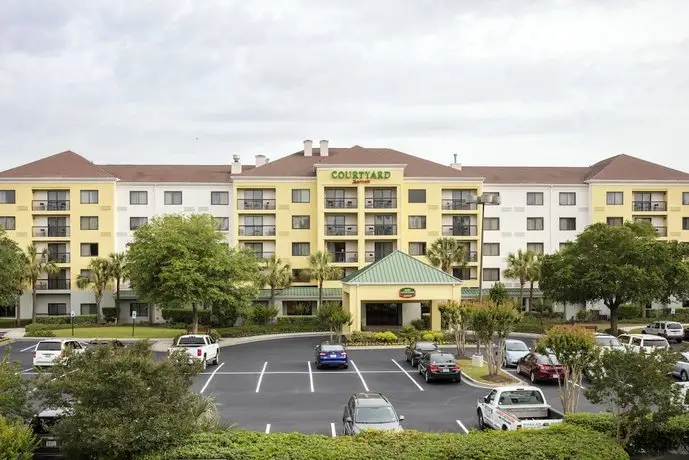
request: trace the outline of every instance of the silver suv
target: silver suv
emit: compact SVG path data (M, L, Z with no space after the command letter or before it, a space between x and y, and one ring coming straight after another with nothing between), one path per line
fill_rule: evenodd
M404 416L400 415L398 416L391 403L383 394L368 392L366 393L359 393L352 395L344 409L343 418L343 435L355 435L364 430L403 431L403 428L400 422L404 420Z
M674 340L678 343L682 342L684 338L684 329L681 323L672 321L660 321L662 322L651 323L642 329L642 333L647 334L660 336L665 338L669 341Z

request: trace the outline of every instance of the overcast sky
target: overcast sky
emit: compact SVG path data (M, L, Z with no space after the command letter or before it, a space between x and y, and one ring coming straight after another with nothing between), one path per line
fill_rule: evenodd
M459 0L233 1L205 0L1 0L0 5L0 170L71 148L98 163L230 163L233 154L240 154L244 163L253 163L255 154L265 154L273 160L302 148L302 139L329 139L333 147L355 145L389 147L447 164L455 152L464 165L587 165L621 152L689 171L689 8L687 0L469 1Z

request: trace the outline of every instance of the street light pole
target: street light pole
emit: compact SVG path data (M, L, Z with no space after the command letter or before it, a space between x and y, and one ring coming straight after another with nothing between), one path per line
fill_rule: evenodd
M479 249L478 268L478 282L479 294L478 299L480 303L483 298L483 291L482 287L483 279L483 256L484 252L483 249L485 229L485 204L496 205L500 205L500 199L499 195L489 194L484 194L477 196L472 196L469 201L476 204L481 210L480 216L481 230L478 251Z

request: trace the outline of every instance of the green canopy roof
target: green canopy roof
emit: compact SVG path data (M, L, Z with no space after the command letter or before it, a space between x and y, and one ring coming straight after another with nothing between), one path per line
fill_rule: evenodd
M479 288L462 288L462 298L478 298L479 294ZM518 288L506 288L508 295L513 298L518 298L520 289ZM538 288L534 288L533 293L533 297L539 297L539 298L543 296L542 292ZM488 299L490 290L488 289L483 289L483 295L484 299ZM529 289L525 288L523 291L524 298L528 298L529 294Z
M296 299L309 299L307 298L317 299L318 295L318 288L313 286L293 286L276 292L275 298L279 300ZM323 288L323 299L341 299L341 288ZM270 290L266 289L261 289L259 293L259 299L265 300L270 298Z
M462 281L401 251L397 250L377 261L347 276L342 280L343 284L450 284L454 285L461 284Z

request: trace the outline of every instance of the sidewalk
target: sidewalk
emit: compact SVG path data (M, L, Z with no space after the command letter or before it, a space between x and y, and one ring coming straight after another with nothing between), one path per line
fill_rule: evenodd
M315 337L328 336L329 332L305 332L301 333L292 333L270 334L247 337L231 338L220 338L219 345L221 348L255 342L292 338L307 337ZM166 352L168 348L172 346L172 339L158 339L152 346L152 350L158 352Z

